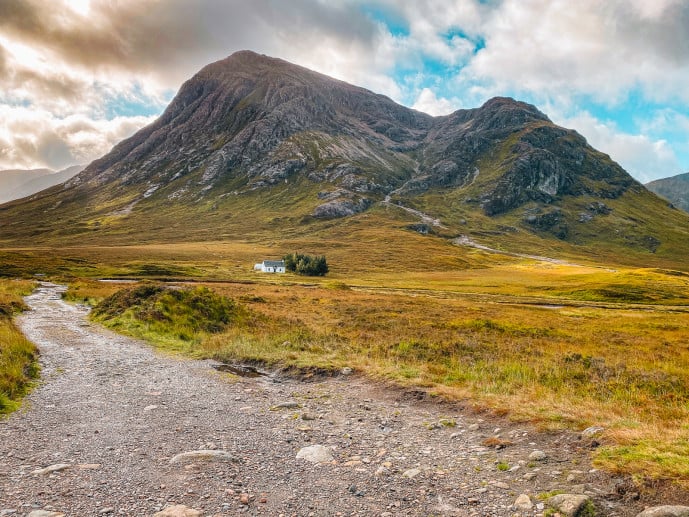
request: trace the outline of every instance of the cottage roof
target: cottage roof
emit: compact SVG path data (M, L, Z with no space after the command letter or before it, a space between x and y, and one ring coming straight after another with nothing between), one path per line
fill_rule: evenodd
M276 261L268 260L264 260L262 264L266 267L285 267L285 263L284 260Z

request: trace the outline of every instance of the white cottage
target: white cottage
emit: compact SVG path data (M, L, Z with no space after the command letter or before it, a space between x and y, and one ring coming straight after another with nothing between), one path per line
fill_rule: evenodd
M261 263L256 263L253 269L259 271L266 273L286 273L285 263L283 260L277 261L265 260Z

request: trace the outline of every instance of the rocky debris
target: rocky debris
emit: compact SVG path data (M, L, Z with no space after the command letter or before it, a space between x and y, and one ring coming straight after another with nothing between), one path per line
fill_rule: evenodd
M372 204L371 200L367 198L359 198L358 200L348 199L330 201L316 207L312 215L317 218L328 219L346 217L351 216L364 211L369 208Z
M432 228L428 224L422 223L415 223L417 224L412 224L407 226L407 229L414 231L422 235L427 235L432 232Z
M32 471L32 475L46 475L62 471L71 467L72 465L68 464L61 463L55 464L39 469Z
M689 506L677 506L665 505L663 506L651 507L638 514L638 517L689 517Z
M63 513L54 511L42 510L35 510L30 512L27 516L28 517L63 517L66 515Z
M565 239L569 233L569 229L566 218L562 211L556 207L541 213L528 215L524 217L523 221L535 229L548 232L560 239Z
M594 219L594 215L588 212L580 212L579 215L578 221L581 223L586 223L591 221Z
M533 504L530 498L527 494L522 494L515 500L514 505L515 509L521 511L529 511L533 509Z
M155 513L153 517L198 517L202 516L202 512L188 507L184 505L179 504L179 505L170 506L166 508L161 511Z
M220 450L203 450L189 451L175 455L170 461L172 464L198 460L205 461L217 461L238 462L239 460L237 457L226 451Z
M602 215L607 215L611 213L613 209L609 207L604 203L600 201L590 203L587 207L587 210L595 214Z
M548 505L555 509L565 516L568 517L593 517L595 513L592 502L589 496L577 494L560 494L549 498L547 500Z
M304 447L297 452L297 459L302 459L312 463L328 463L334 460L331 450L322 445L316 444L310 446Z

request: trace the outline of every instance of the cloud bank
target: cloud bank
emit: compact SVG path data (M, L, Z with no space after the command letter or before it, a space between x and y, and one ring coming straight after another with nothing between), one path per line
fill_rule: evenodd
M182 83L205 65L244 48L288 60L387 95L397 101L435 115L476 106L495 95L510 95L536 104L555 121L577 130L642 181L689 170L689 138L678 127L689 118L689 4L681 0L584 0L574 3L564 0L506 0L490 2L475 0L376 1L276 0L118 0L3 0L0 4L0 168L60 166L95 159L158 115Z

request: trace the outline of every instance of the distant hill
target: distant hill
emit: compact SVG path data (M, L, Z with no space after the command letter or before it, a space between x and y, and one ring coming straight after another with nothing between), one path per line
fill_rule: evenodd
M49 169L17 170L18 169L0 171L0 203L22 198L67 181L84 169L84 165L75 165L57 172Z
M534 106L508 98L496 97L478 108L458 111L438 118L398 105L388 98L278 59L243 51L203 68L183 86L159 119L122 142L64 185L0 207L0 237L7 246L19 243L134 243L240 239L284 244L288 251L297 249L290 243L337 239L341 246L354 239L368 239L392 253L404 249L412 234L458 243L474 242L511 251L610 257L646 262L648 255L684 258L689 250L689 218L646 190L607 155L591 147L579 133L555 125Z
M675 206L689 213L689 172L672 177L656 180L646 184L646 188L670 201Z

